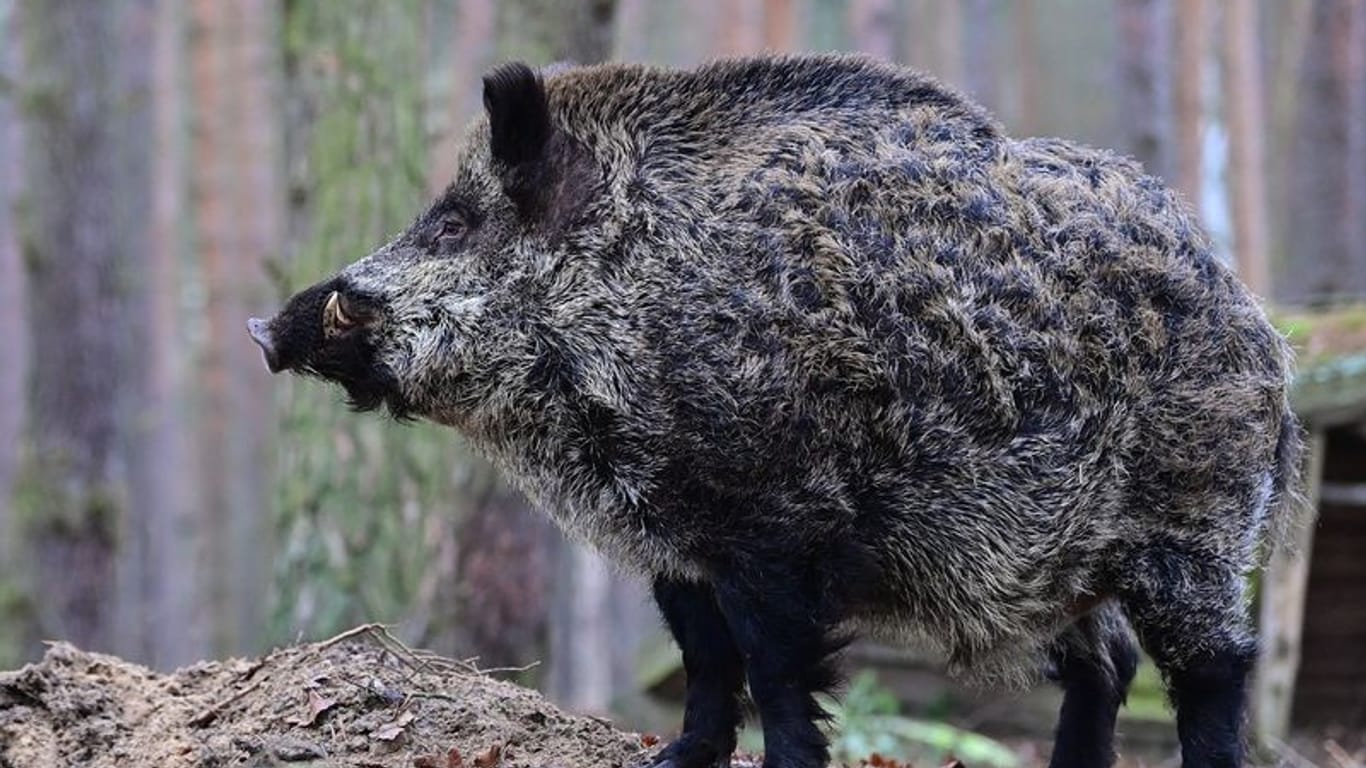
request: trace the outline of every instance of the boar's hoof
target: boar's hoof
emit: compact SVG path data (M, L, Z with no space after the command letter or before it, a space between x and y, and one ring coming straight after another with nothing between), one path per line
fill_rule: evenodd
M685 733L662 750L649 762L643 768L730 768L730 752L723 753L714 745Z

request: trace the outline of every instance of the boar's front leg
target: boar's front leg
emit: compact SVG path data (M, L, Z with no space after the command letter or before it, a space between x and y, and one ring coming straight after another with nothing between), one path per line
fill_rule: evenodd
M743 680L743 664L711 587L704 584L660 578L653 583L654 597L667 624L682 652L687 686L684 726L681 736L658 754L652 764L658 768L709 768L729 766L730 757L736 746L736 730L741 719L740 697Z

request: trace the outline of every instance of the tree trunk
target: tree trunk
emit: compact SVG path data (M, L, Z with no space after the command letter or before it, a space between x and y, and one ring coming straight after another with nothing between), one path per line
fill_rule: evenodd
M428 189L434 195L451 183L456 169L456 152L466 125L480 110L481 76L490 63L492 55L495 20L493 0L459 0L454 36L455 42L445 66L452 74L449 83L447 97L440 102L446 105L440 140L438 140L430 166ZM450 35L442 35L439 44L443 46Z
M891 0L855 0L849 4L849 24L853 48L891 62L896 59L895 30L895 8Z
M19 523L15 515L15 481L20 465L26 401L25 389L28 367L28 331L26 324L24 273L20 256L14 210L19 194L19 175L9 170L0 174L0 327L8 330L0 336L0 422L0 667L11 668L18 665L26 620L17 590L23 565L18 541ZM15 169L20 167L22 141L15 89L20 82L15 0L0 0L0 89L0 169Z
M795 50L799 47L797 19L794 10L794 0L764 0L764 14L763 45L766 50L776 52L787 52Z
M1278 30L1269 42L1274 43L1271 54L1268 89L1270 121L1267 148L1268 178L1275 181L1268 186L1268 205L1272 213L1272 237L1274 244L1272 263L1274 298L1282 302L1293 288L1288 279L1287 266L1294 258L1298 245L1291 242L1294 235L1290 230L1294 208L1297 204L1294 187L1296 127L1297 115L1302 99L1300 78L1305 52L1310 40L1315 3L1311 0L1304 2L1273 4L1267 7L1266 28Z
M1042 98L1042 79L1040 57L1039 19L1036 0L1017 0L1012 5L1014 28L1014 79L1013 96L1014 108L1010 127L1012 131L1020 135L1035 135L1039 129L1040 102Z
M1235 259L1240 275L1249 288L1259 296L1269 296L1269 278L1266 219L1263 127L1266 123L1263 105L1262 78L1260 68L1256 0L1230 0L1225 6L1224 31L1224 55L1230 150L1229 164L1231 205Z
M1345 259L1350 248L1344 240L1344 217L1347 211L1348 168L1344 160L1347 148L1347 91L1334 63L1346 55L1347 35L1350 25L1351 0L1311 0L1309 35L1301 52L1295 86L1294 115L1290 132L1287 221L1283 237L1284 252L1276 266L1276 297L1280 302L1303 303L1326 301L1349 292L1366 292L1352 280L1353 265Z
M21 4L28 103L24 168L27 216L21 242L26 261L32 355L27 432L31 451L21 479L26 542L35 564L33 585L41 585L35 635L64 638L93 650L136 651L120 645L119 621L140 622L138 607L119 604L126 575L119 561L119 544L139 506L130 486L140 458L131 449L134 416L141 412L138 372L146 342L144 324L136 308L149 249L147 212L150 200L152 3L129 0L92 4L75 0L28 0Z
M1204 116L1205 53L1208 45L1209 24L1206 0L1177 0L1174 33L1176 52L1175 76L1173 85L1175 130L1174 152L1173 183L1192 206L1198 208L1201 198Z
M24 385L28 361L24 300L24 276L20 258L14 216L14 208L19 192L17 175L7 169L19 168L20 154L19 117L15 108L15 94L10 90L19 83L17 47L19 40L14 23L15 9L13 0L0 0L0 84L0 144L0 168L8 170L0 175L0 327L8 331L0 334L0 429L0 582L13 575L4 572L18 552L11 551L16 530L13 515L13 484L20 457L19 451L24 419ZM9 617L0 612L0 623L8 623ZM0 644L0 657L5 654Z
M1356 2L1348 5L1347 40L1345 53L1340 64L1343 72L1341 78L1347 91L1345 116L1347 127L1345 162L1347 182L1343 221L1345 228L1344 241L1351 250L1345 256L1346 262L1355 266L1353 291L1357 300L1366 299L1366 4Z
M614 678L611 655L604 653L615 630L611 623L613 599L627 588L613 589L618 579L594 553L554 532L543 522L532 525L528 516L510 516L495 505L486 505L472 511L458 535L464 549L478 544L471 538L478 531L502 531L492 538L534 556L537 539L548 544L552 553L547 574L555 580L548 586L551 596L549 667L543 685L554 699L581 710L607 712L613 692L630 683ZM547 3L539 0L521 0L499 4L499 46L501 58L525 57L533 65L564 57L585 64L603 60L611 53L610 40L614 3L601 0ZM722 32L723 45L733 53L746 46L745 35L753 34L757 40L760 25L741 16L728 19L730 27ZM462 565L461 579L466 592L479 589L479 580L497 583L503 579L491 572L480 575L476 569L479 559L467 559ZM596 33L563 40L555 31L581 18L592 18L602 28ZM472 606L467 600L464 615L470 620L480 620L467 611ZM502 567L519 568L515 561Z
M209 587L206 603L214 620L213 645L217 654L245 652L261 635L264 624L263 597L267 592L269 539L266 516L265 429L272 424L267 376L261 370L258 352L243 342L243 318L260 313L265 306L263 277L255 270L261 256L279 252L284 238L279 214L283 207L276 138L275 94L277 21L275 4L264 0L223 3L216 0L196 0L191 11L196 34L192 65L195 105L194 153L197 181L193 201L204 280L206 333L202 378L198 453L203 470L199 498L204 533L204 565Z
M541 64L564 62L590 64L605 60L611 54L613 47L612 35L616 0L505 0L498 4L497 38L500 58L507 60L524 60Z
M136 421L140 470L133 477L137 497L141 498L139 523L128 535L137 556L126 588L141 607L138 658L161 668L173 668L203 657L208 652L206 622L197 587L200 575L194 550L195 518L190 508L195 466L188 454L182 363L188 343L179 306L184 286L179 261L187 249L184 202L187 191L185 152L188 132L182 74L187 27L183 6L178 0L156 0L152 69L154 147L150 246L147 253L147 298L140 304L148 327L140 384L146 403Z
M1169 159L1171 119L1170 72L1171 0L1118 0L1119 36L1119 104L1121 112L1115 117L1125 138L1125 150L1141 162L1150 174L1171 178L1171 164Z
M911 0L902 11L901 34L901 60L932 75L957 89L964 89L962 45L962 11L958 2L944 3L934 0Z
M977 100L993 111L999 111L1001 107L999 80L1001 75L999 53L1001 49L1000 15L1003 11L1001 0L964 0L962 9L967 19L963 22L960 54L963 58L963 88Z
M750 55L759 51L763 44L764 20L760 17L763 7L752 0L721 0L707 6L697 3L694 8L709 7L712 25L715 25L714 40L714 54L720 56L737 56Z

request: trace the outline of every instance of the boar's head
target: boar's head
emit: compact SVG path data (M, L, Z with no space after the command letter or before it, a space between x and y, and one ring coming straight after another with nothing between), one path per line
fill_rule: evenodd
M462 145L456 179L403 234L333 276L294 295L273 319L250 319L247 331L262 349L269 369L314 376L342 385L352 406L365 411L384 405L398 418L421 417L471 429L471 414L490 398L508 397L508 378L523 378L538 365L536 307L563 282L554 277L567 250L581 250L592 200L601 190L604 174L585 144L552 120L552 105L541 77L519 62L498 68L483 79L486 117L473 123Z

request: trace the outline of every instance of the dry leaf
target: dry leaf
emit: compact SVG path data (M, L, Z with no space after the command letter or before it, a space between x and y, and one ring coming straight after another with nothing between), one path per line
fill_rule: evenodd
M653 747L659 743L660 739L657 735L647 733L640 736L641 745L647 748Z
M336 700L324 697L313 690L308 690L307 715L290 718L286 721L297 726L307 727L313 725L321 714L337 704Z
M415 715L410 711L405 711L394 720L381 726L373 731L371 735L375 738L385 741L392 741L403 733L405 727L415 719Z
M495 768L501 763L501 745L495 744L483 753L475 757L473 762L474 768Z

